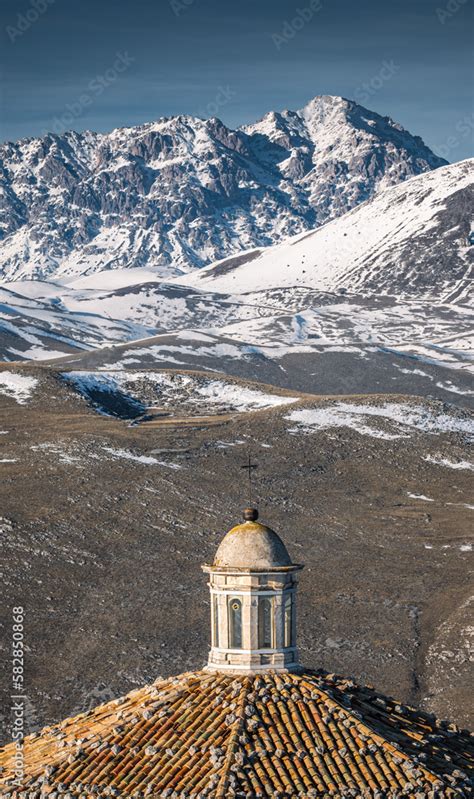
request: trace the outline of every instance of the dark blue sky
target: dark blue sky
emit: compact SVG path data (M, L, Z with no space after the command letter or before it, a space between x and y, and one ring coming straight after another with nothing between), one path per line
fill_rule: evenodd
M1 140L41 134L46 130L91 129L102 131L180 113L219 117L231 127L259 118L269 109L298 108L317 94L340 94L399 121L413 133L420 134L431 147L451 161L472 155L474 118L472 58L473 0L275 0L99 0L3 0L1 53L2 77Z

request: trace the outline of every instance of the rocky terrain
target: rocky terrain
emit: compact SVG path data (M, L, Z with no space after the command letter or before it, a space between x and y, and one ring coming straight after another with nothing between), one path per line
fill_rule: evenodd
M155 267L156 277L167 278L249 248L272 245L296 233L309 230L347 212L380 190L447 163L397 123L340 97L323 96L315 98L301 110L269 114L256 124L231 131L218 119L203 120L185 116L167 118L134 128L121 128L105 134L69 132L0 145L0 273L4 279L44 279L91 274L105 269Z
M29 729L92 706L156 678L204 665L209 641L208 589L199 565L210 559L225 531L236 521L249 498L243 465L249 453L257 464L253 501L258 501L262 518L282 534L294 558L305 562L300 591L299 638L303 662L374 683L380 690L471 727L468 672L469 628L468 564L472 547L472 460L467 449L474 430L472 415L454 405L403 395L315 396L206 372L161 372L151 369L80 373L74 366L4 365L0 370L0 420L5 601L2 606L2 681L5 708L9 706L9 647L12 606L24 605ZM123 412L124 398L141 405L138 417ZM8 737L8 713L5 709L2 731ZM107 391L119 404L102 404Z

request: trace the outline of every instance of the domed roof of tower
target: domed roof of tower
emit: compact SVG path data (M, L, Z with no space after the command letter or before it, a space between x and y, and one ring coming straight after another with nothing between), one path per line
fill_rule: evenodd
M244 522L233 527L225 536L218 548L211 566L215 568L253 570L259 571L290 568L294 566L285 545L276 532L269 527L258 522L258 510L248 507L244 512Z

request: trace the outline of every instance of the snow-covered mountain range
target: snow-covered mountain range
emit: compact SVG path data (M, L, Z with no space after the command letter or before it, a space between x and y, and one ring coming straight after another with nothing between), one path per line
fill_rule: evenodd
M257 123L233 131L217 119L203 120L186 116L167 118L137 127L116 129L109 134L71 132L0 145L0 273L4 279L50 279L86 275L107 269L153 267L157 276L166 279L250 248L270 246L298 233L308 231L340 216L386 188L445 164L417 136L413 136L396 123L340 97L318 96L299 111L271 112Z
M9 227L0 248L5 278L0 286L0 356L3 360L65 358L76 368L146 369L167 366L217 370L302 390L334 393L373 390L434 392L443 399L470 397L469 374L472 364L470 294L472 262L472 160L446 166L418 140L392 122L339 98L321 97L299 112L272 114L240 131L231 131L218 122L179 117L106 135L72 133L4 146L7 164L5 228Z

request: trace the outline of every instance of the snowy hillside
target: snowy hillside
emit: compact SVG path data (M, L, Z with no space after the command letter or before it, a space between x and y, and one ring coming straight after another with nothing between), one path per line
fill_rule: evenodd
M0 284L0 360L33 359L45 359L73 351L100 347L188 327L201 328L220 326L241 320L251 319L256 315L275 314L275 308L269 299L267 312L250 302L243 302L240 297L232 298L188 288L149 280L148 270L136 269L100 273L67 285L48 281L19 281Z
M444 161L433 154L420 140L393 122L340 97L317 97L299 112L272 113L243 130L230 130L217 119L203 120L180 115L133 128L121 128L106 134L69 132L0 146L0 274L6 280L43 279L85 275L107 269L146 267L154 270L156 278L168 278L250 248L268 246L340 216L384 188L442 165Z
M61 377L84 397L99 413L126 419L142 418L147 421L185 415L196 417L241 413L292 404L298 401L298 396L283 395L274 390L270 393L238 383L230 379L214 378L199 373L159 372L146 372L121 370L108 373L104 371L99 372L75 371L65 372ZM2 377L5 373L0 372L0 390Z
M180 284L215 292L244 293L285 287L290 296L297 286L301 292L306 287L320 291L394 295L445 302L463 301L467 299L472 282L472 249L468 243L473 211L473 160L468 160L415 177L401 185L387 189L349 213L308 234L296 236L284 243L264 250L250 252L235 259L229 258L176 281Z

